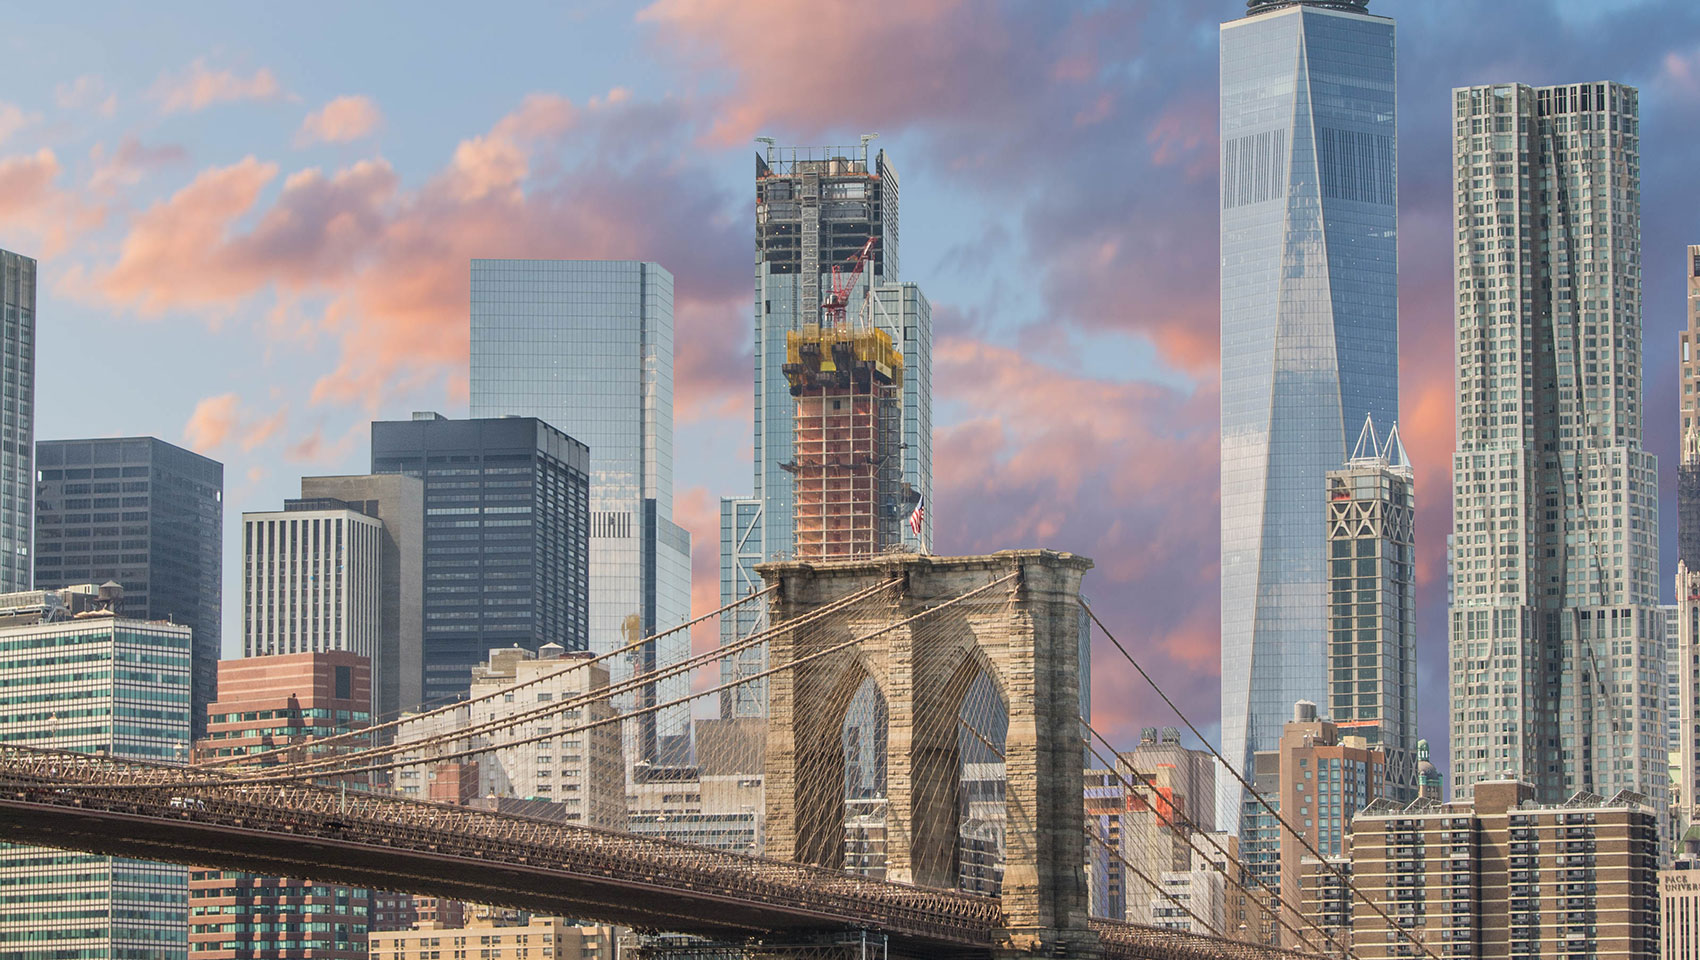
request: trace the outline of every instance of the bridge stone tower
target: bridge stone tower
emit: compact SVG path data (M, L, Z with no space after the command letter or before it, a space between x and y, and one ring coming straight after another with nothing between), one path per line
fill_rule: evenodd
M880 630L870 638L772 675L765 769L768 856L831 867L843 867L845 805L842 727L851 699L868 677L879 687L887 705L886 878L925 887L955 888L960 800L958 720L968 684L983 672L995 684L1009 713L1003 750L1006 775L1004 862L1001 893L1007 926L998 933L997 955L1016 956L1062 948L1072 957L1099 955L1097 936L1087 928L1088 898L1084 875L1083 751L1079 721L1081 662L1079 584L1092 561L1067 553L1027 550L966 557L892 555L845 561L768 563L757 568L767 584L779 587L771 597L770 623L779 627L826 604L895 577L902 583L875 601L772 636L768 662L778 668ZM1008 580L963 603L917 617L938 605L1006 576Z

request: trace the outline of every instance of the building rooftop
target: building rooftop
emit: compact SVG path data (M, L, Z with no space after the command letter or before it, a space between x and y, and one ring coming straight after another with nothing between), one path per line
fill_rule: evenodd
M1307 6L1353 13L1366 14L1369 0L1247 0L1247 18L1266 13L1298 6Z

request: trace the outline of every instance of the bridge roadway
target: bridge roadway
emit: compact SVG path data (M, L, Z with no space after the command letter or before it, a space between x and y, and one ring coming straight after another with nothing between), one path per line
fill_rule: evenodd
M193 768L119 761L80 754L0 747L0 840L443 897L654 930L701 935L726 940L836 930L870 930L889 937L892 954L947 958L988 957L1003 916L997 899L874 880L831 870L655 839L377 794L295 783L229 784ZM1107 958L1150 960L1301 958L1308 955L1138 925L1094 920Z

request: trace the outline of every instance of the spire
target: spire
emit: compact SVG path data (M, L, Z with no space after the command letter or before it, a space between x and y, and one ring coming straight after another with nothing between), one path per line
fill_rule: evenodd
M1377 447L1372 415L1366 414L1366 418L1350 460L1361 460L1382 459L1383 451Z
M1409 467L1411 463L1402 442L1397 423L1391 428L1386 444L1383 449L1383 454L1391 466L1398 466Z

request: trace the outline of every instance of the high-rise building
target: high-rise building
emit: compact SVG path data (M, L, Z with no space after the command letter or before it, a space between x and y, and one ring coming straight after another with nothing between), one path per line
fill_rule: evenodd
M186 626L121 618L110 614L110 598L91 584L64 590L0 595L0 743L172 764L189 759L193 633ZM0 911L0 957L156 957L185 960L188 930L187 870L180 866L39 847L0 845L0 889L8 897Z
M382 622L382 522L341 502L289 501L284 511L243 513L243 654L252 658L335 650L352 652L371 662L378 655ZM375 669L381 672L387 665L378 662Z
M857 254L872 240L863 270L846 297L858 312L865 306L874 327L887 333L903 362L899 414L889 410L884 427L899 426L897 471L888 471L887 484L903 500L884 504L882 538L925 553L931 549L933 524L931 446L931 315L928 301L915 283L899 283L898 177L883 150L870 157L866 139L857 147L769 147L756 157L756 219L754 317L753 487L750 496L723 498L721 505L721 603L729 603L762 588L753 567L764 560L795 556L798 550L796 485L800 466L795 440L799 409L786 373L789 335L821 322L823 307L832 296L832 272L848 273ZM726 716L759 716L765 714L765 687L759 680L722 698ZM722 643L730 643L759 629L763 612L753 605L721 619ZM724 678L760 672L763 661L759 647L723 666ZM924 507L919 535L906 524L914 505L913 494Z
M1328 472L1326 532L1329 570L1329 714L1342 734L1357 736L1385 752L1387 794L1401 800L1414 800L1418 791L1414 522L1414 475L1394 426L1379 449L1373 423L1367 420L1351 458L1342 467Z
M1221 433L1221 669L1222 747L1227 760L1249 775L1255 752L1273 749L1295 698L1328 703L1328 571L1323 538L1325 474L1345 462L1364 419L1392 425L1398 412L1396 97L1394 22L1366 12L1367 0L1253 0L1245 16L1220 27ZM1218 825L1232 830L1241 812L1241 790L1233 778L1222 778L1218 807Z
M224 660L219 663L219 698L209 709L207 736L195 744L195 759L257 755L261 765L301 761L358 747L315 746L315 741L369 727L373 694L369 659L343 649ZM194 960L364 960L371 895L367 889L223 870L193 869L188 882L193 908L189 921L189 955Z
M525 416L453 421L424 411L411 420L373 422L371 471L375 474L403 474L423 480L425 500L423 571L425 587L422 638L424 700L435 704L465 696L489 649L517 646L534 652L551 641L573 651L588 648L589 453L586 446L540 419ZM635 527L629 522L621 529L635 537Z
M0 369L5 381L5 391L0 397L0 591L26 591L32 586L31 536L35 482L34 469L34 416L35 326L37 264L34 259L0 249L0 324Z
M1680 335L1680 435L1677 500L1678 512L1678 563L1675 578L1675 610L1666 610L1674 630L1667 630L1667 642L1676 641L1668 659L1676 665L1675 712L1668 719L1675 734L1668 744L1673 756L1673 814L1678 835L1686 849L1700 843L1700 834L1690 839L1686 834L1700 804L1700 245L1690 245L1686 256L1687 325Z
M609 697L603 696L557 715L522 724L514 731L472 736L474 746L488 747L491 741L513 736L536 741L490 751L476 763L477 788L471 797L546 801L557 805L562 821L609 830L625 830L627 823L625 763L620 724L611 721L587 730L568 730L579 723L613 720L617 713ZM447 712L428 713L402 723L394 735L399 744L458 730L493 723L538 710L540 705L584 697L609 685L607 663L589 663L588 651L567 651L557 644L545 644L538 654L522 648L491 649L487 664L474 671L470 692L474 699ZM461 798L432 796L429 790L444 778L422 766L404 768L398 772L396 790L408 796L456 802ZM558 729L560 735L549 739L542 736Z
M1558 803L1579 790L1609 795L1628 789L1665 805L1668 785L1664 707L1664 629L1658 581L1658 486L1656 458L1642 449L1641 278L1637 93L1616 82L1543 87L1501 83L1454 90L1457 402L1450 634L1450 756L1455 797L1468 797L1476 781L1516 779L1533 785L1541 802Z
M136 619L163 620L190 626L194 637L193 725L195 737L204 734L206 707L215 697L222 631L223 464L152 437L41 441L36 448L35 583L51 590L71 584L117 582L124 588L123 613Z
M673 521L674 384L673 275L656 263L630 261L479 260L471 265L471 409L473 417L535 416L590 446L589 639L591 651L605 653L685 622L690 616L690 535ZM645 715L638 724L638 758L655 758L664 745L675 759L689 756L689 710L681 706ZM616 681L631 667L648 669L688 658L689 637L679 632L643 649L639 659L613 661ZM671 700L683 694L688 684L681 676L644 689L639 702Z
M305 477L301 479L301 499L290 503L323 508L347 507L381 521L381 613L373 696L377 716L392 719L402 711L418 709L424 701L424 669L422 648L424 505L424 483L414 476L372 475Z
M1472 799L1440 804L1423 798L1406 805L1384 800L1357 815L1353 828L1349 871L1361 897L1352 897L1352 954L1366 960L1423 955L1409 939L1392 931L1378 909L1391 915L1435 956L1447 958L1586 957L1652 960L1659 956L1658 845L1657 815L1644 797L1626 792L1610 798L1580 792L1562 804L1540 804L1533 785L1511 781L1478 781Z
M1255 761L1258 777L1255 785L1299 835L1281 826L1255 799L1247 798L1243 822L1256 828L1242 832L1243 859L1266 883L1261 890L1279 890L1278 907L1290 928L1301 931L1302 883L1307 871L1303 861L1314 851L1324 857L1343 856L1354 816L1375 800L1386 796L1386 754L1357 735L1348 735L1335 723L1318 717L1315 704L1299 700L1275 750L1259 752ZM1289 931L1269 931L1286 946L1296 946Z

